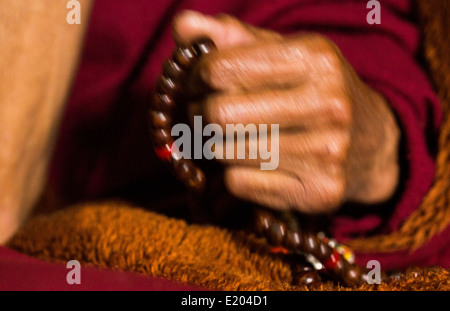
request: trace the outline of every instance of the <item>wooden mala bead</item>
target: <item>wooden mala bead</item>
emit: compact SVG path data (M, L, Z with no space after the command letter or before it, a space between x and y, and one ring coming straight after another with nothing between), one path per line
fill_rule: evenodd
M186 77L189 71L200 56L207 54L215 49L215 44L210 40L204 39L191 46L180 46L175 50L171 59L165 61L162 66L162 73L157 82L157 92L155 93L151 108L149 112L149 119L151 135L156 155L163 161L169 163L176 176L191 190L200 192L204 189L205 181L205 174L190 160L174 156L173 149L173 139L171 136L172 117L176 102L181 96L185 96L188 92L183 81Z
M149 119L151 135L156 155L170 166L175 175L192 191L200 195L205 188L206 177L202 170L190 159L185 159L179 154L173 152L174 141L171 135L171 129L174 111L181 100L185 102L193 95L189 92L186 81L193 67L202 56L210 53L216 49L214 43L209 38L203 38L188 46L178 46L172 54L172 58L165 61L162 66L162 73L157 82L156 92L148 115ZM261 208L255 211L255 224L254 229L259 235L264 236L271 245L284 248L290 253L301 254L315 262L311 265L297 265L293 274L294 283L311 284L322 280L318 272L324 272L334 280L348 286L357 285L367 280L366 271L346 259L330 241L313 233L303 231L298 225L295 215L286 212L277 218L273 213Z

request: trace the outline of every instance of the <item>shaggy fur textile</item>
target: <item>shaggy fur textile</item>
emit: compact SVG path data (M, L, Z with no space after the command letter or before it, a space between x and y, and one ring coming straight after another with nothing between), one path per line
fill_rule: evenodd
M398 279L376 285L365 284L358 288L346 288L327 282L315 287L292 286L291 266L277 255L270 254L264 241L241 231L229 231L213 226L189 225L183 220L168 217L122 202L100 202L78 205L49 214L35 217L23 227L10 243L10 247L41 259L66 262L72 259L76 259L85 264L137 272L203 286L218 290L450 290L450 273L443 268L411 269Z

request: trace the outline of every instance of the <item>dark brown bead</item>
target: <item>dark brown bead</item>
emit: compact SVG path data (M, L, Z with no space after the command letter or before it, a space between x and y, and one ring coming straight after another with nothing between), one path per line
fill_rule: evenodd
M322 262L323 261L327 259L332 255L334 251L333 248L332 248L325 243L320 243L318 250L316 254L317 259Z
M195 166L194 169L194 174L189 178L188 182L188 186L192 189L197 191L201 191L204 190L205 185L206 181L206 178L202 170Z
M205 55L210 53L216 49L216 47L214 43L211 39L207 38L203 38L199 40L194 44L194 48L198 56L200 56Z
M173 97L163 93L156 92L153 99L152 106L155 110L165 111L173 109L175 106L175 102L173 98Z
M154 110L150 110L149 114L150 122L151 126L154 128L168 128L171 124L171 119L170 115L165 112L161 111Z
M192 161L191 161L187 159L181 158L176 160L175 161L174 159L173 164L175 171L179 177L183 180L187 180L188 179L193 175L194 171L193 172L194 168Z
M299 268L297 268L297 271L305 272L310 271L314 271L314 268L308 265L303 265Z
M335 263L332 273L336 275L337 276L341 276L344 272L345 268L348 264L343 262L345 261L341 258Z
M267 231L267 237L269 241L269 243L275 246L278 246L282 244L284 240L286 233L286 226L283 224L275 220L273 220L269 227Z
M303 247L303 243L304 241L303 236L299 231L295 230L287 233L285 243L287 248L292 249L298 250Z
M271 221L269 215L268 217L268 213L261 211L257 211L255 219L255 226L256 232L260 235L265 235L265 234L269 228Z
M163 75L164 75L174 80L175 80L179 81L181 77L182 78L185 73L183 69L174 61L170 59L164 62L162 68Z
M193 47L191 46L179 46L175 51L173 55L173 58L176 63L181 67L185 69L191 67L194 62L197 58L196 53Z
M181 92L182 88L179 86L181 85L171 78L161 75L159 79L158 78L157 87L158 91L161 93L167 94L173 97L174 97Z
M295 231L300 231L300 225L295 214L291 211L285 211L281 213L280 212L280 217L286 225L288 228L288 230Z
M313 271L304 271L306 272L295 273L295 275L293 275L293 284L298 286L305 285L310 285L318 283L322 280L320 276L317 272Z
M306 253L310 253L314 255L316 255L318 252L318 246L319 242L317 237L314 234L310 233L305 233L304 240L305 238L304 245L304 250Z
M181 158L173 161L173 166L175 171L182 182L191 189L198 191L203 189L205 185L205 176L203 172L198 168L195 165L192 161L188 159Z
M151 132L153 143L157 146L162 146L167 144L171 144L173 141L172 136L171 138L170 130L168 129L163 128L159 128L157 129L153 129Z
M360 269L357 265L348 265L345 270L343 274L343 282L348 286L356 286L360 284L361 284L362 280L363 280Z

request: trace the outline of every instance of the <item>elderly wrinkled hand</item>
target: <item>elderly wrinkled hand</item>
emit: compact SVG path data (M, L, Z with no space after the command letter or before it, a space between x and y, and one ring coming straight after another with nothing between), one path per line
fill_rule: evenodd
M334 211L345 202L350 201L368 204L382 202L392 195L398 183L399 168L398 164L399 130L393 114L384 98L361 80L333 42L321 35L306 33L293 36L285 36L269 31L252 27L226 15L211 17L188 11L177 16L174 23L174 38L179 43L189 43L202 36L210 37L217 45L218 50L202 58L195 68L197 76L214 91L201 102L193 103L191 109L196 114L201 114L208 123L215 123L225 128L225 124L279 124L279 167L275 170L260 170L260 159L220 159L225 165L225 183L229 191L237 197L277 209L293 209L308 213L324 213ZM254 140L247 138L247 145L256 144Z

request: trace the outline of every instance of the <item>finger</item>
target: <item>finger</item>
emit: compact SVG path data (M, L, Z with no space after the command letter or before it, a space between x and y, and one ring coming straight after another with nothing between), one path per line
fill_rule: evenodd
M233 94L231 93L212 95L208 97L201 103L194 104L190 108L190 113L194 115L203 115L208 122L219 124L225 129L226 124L279 124L280 129L299 128L317 128L321 126L332 126L347 125L351 120L350 104L347 98L341 91L330 89L327 93L310 84L290 89L266 90L259 92Z
M280 157L278 166L274 169L286 174L294 173L297 175L307 175L320 173L321 174L327 174L330 176L342 176L342 165L331 161L324 161L318 158L294 158ZM270 161L274 161L272 157L266 160L244 159L220 159L218 161L230 167L241 167L254 168L263 171L262 168L261 163L269 163Z
M227 165L243 165L247 166L260 167L261 163L275 161L279 162L279 168L292 170L300 168L315 169L318 167L328 167L342 164L346 160L350 137L350 133L345 130L331 130L333 131L282 133L279 135L270 135L266 138L261 139L255 135L252 137L246 137L245 140L231 139L225 139L223 143L216 143L212 152L214 158Z
M319 35L305 35L280 40L258 41L250 45L236 47L207 55L200 60L195 69L198 76L210 87L215 90L244 90L281 87L291 87L313 79L325 80L329 79L338 81L342 80L341 72L342 64L342 59L332 46L330 41Z
M339 177L331 177L326 174L318 174L301 177L286 174L279 171L262 171L258 169L245 167L230 167L225 170L225 183L227 188L230 193L242 199L251 201L255 203L279 210L285 210L294 209L301 212L313 214L332 212L341 204L343 198L345 185L344 179Z
M177 44L189 44L201 37L208 37L214 41L218 49L225 49L236 46L247 45L254 42L259 38L274 37L279 37L279 35L272 32L256 28L241 22L233 17L226 15L211 16L202 14L198 12L187 10L179 14L174 18L173 27L173 35L174 39Z

